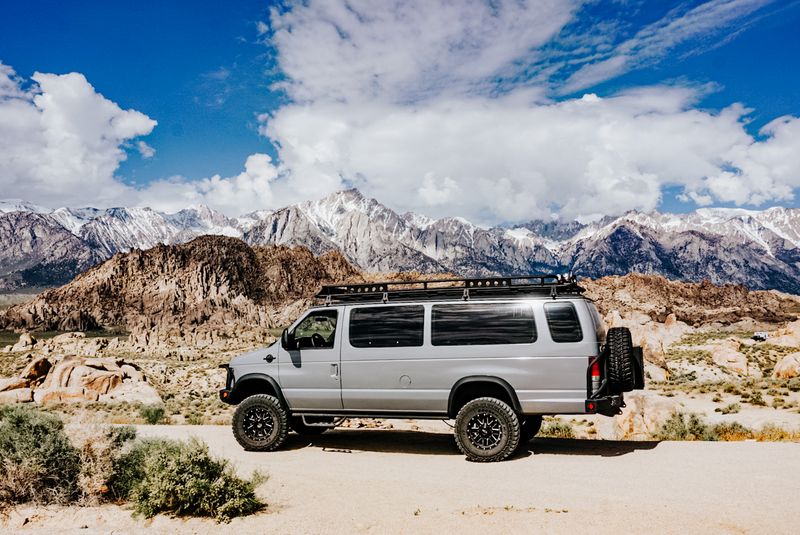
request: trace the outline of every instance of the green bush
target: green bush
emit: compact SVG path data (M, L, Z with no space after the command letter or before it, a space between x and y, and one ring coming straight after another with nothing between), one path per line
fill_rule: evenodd
M165 440L144 440L135 443L131 449L119 459L109 484L109 491L114 498L133 501L136 511L148 517L164 512L182 516L209 516L221 521L227 521L234 517L248 515L265 507L255 495L255 488L263 479L257 474L250 480L244 480L237 477L226 461L211 458L206 445L196 440L181 442Z
M153 425L161 423L165 421L165 409L163 405L154 404L152 405L142 405L139 410L139 415L144 419L147 424Z
M63 423L58 417L25 407L6 405L0 407L0 486L0 505L25 502L48 503L65 503L76 499L79 493L78 482L81 467L78 451L73 447L64 431Z
M751 439L755 436L752 430L737 422L725 422L713 425L709 430L709 436L714 437L713 440L728 441L737 441Z
M740 412L742 406L738 403L733 403L724 407L715 409L715 412L719 412L722 414L734 414Z
M83 505L93 505L99 503L107 497L107 482L112 475L116 461L120 458L124 445L135 438L136 432L134 428L130 426L99 427L95 426L79 426L70 430L70 439L77 448L79 453L81 467L78 481Z
M570 439L575 438L575 435L571 425L562 422L558 420L553 421L545 424L537 435L540 437L559 438Z
M686 415L679 412L675 412L664 422L659 430L656 434L655 438L659 440L677 440L681 441L690 440L716 440L707 426L698 415L694 414Z

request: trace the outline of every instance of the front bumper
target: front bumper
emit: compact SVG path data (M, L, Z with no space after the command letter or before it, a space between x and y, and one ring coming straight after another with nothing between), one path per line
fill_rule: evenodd
M233 404L233 396L234 376L232 370L228 364L223 364L218 367L226 369L226 381L224 389L219 390L219 396L221 401L228 404Z
M221 401L227 404L233 404L232 397L233 399L232 392L232 391L228 389L222 389L220 390L219 391L219 396Z
M626 406L624 402L624 396L621 394L590 399L585 400L585 412L591 414L600 414L608 416L614 416L621 413L622 409Z

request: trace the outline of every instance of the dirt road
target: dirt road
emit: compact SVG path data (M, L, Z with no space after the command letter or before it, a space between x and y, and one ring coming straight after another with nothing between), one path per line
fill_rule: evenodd
M23 532L74 529L78 532L134 532L146 526L153 532L207 532L211 529L238 533L508 533L796 533L800 522L800 443L724 443L619 442L535 439L528 450L503 463L477 464L466 462L456 449L446 426L422 424L428 431L386 430L336 430L309 441L293 435L282 452L254 453L242 452L226 426L140 426L140 435L183 439L193 435L207 442L214 453L229 458L243 475L257 469L270 476L259 492L270 505L266 513L219 526L206 520L178 520L159 517L151 521L132 520L128 510L110 506L86 509L46 510L22 528Z

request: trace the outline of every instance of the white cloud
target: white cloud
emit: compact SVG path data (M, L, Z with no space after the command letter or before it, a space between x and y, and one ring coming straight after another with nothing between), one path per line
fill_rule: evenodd
M207 205L233 216L273 206L272 183L277 179L277 170L268 155L259 153L248 156L244 171L237 175L225 178L217 175L192 182L181 177L175 177L150 183L147 188L138 192L138 203L168 212L175 212L190 205L199 204Z
M329 100L355 103L365 100L404 101L415 100L444 92L461 93L479 90L492 77L505 73L516 59L535 56L536 49L555 35L571 18L579 2L572 0L523 0L487 2L482 0L442 1L311 0L307 3L295 3L289 11L272 10L272 42L278 51L281 68L288 78L283 86L294 99L301 101Z
M605 54L600 54L600 58L585 65L572 74L561 89L562 93L571 93L594 85L634 69L661 59L676 47L691 40L701 39L695 46L713 46L713 42L702 42L715 36L720 30L740 21L773 0L712 0L682 13L680 8L675 9L662 19L641 29L631 38L626 40Z
M147 159L152 158L155 154L156 150L145 142L141 140L137 142L136 147L142 158Z
M61 75L34 73L31 87L23 88L23 82L10 67L0 64L0 184L3 190L45 205L66 204L107 203L129 197L131 189L113 176L126 154L122 147L130 140L149 134L157 122L136 110L124 110L95 91L83 75L76 73Z
M800 182L796 162L800 140L800 121L791 117L771 123L761 132L767 139L755 141L743 128L746 110L736 104L716 114L692 108L697 93L687 88L654 87L641 89L607 99L593 95L547 104L521 102L513 98L449 98L410 107L375 104L354 107L335 103L286 106L267 122L265 132L280 144L283 169L287 176L281 195L290 200L313 197L353 184L400 210L421 209L432 216L460 215L486 223L549 216L554 209L567 217L613 214L632 209L652 210L658 205L664 185L681 185L699 202L701 194L719 201L753 204L788 198Z
M191 204L206 204L234 215L316 197L353 185L399 211L414 210L433 216L462 216L484 224L552 216L589 218L634 209L650 210L658 206L665 186L679 186L684 200L701 206L723 202L758 205L790 199L800 182L800 118L777 118L753 137L745 129L749 110L735 103L718 112L697 108L698 102L713 86L660 86L637 88L602 98L592 94L557 101L551 97L569 68L576 72L567 84L576 89L660 59L680 44L695 42L746 17L764 3L760 0L713 0L692 9L681 7L617 45L614 37L592 33L575 36L575 47L558 51L571 36L565 34L580 14L580 1L427 1L310 0L271 12L270 24L255 28L273 47L290 103L259 117L260 132L277 146L279 162L262 153L249 156L241 173L227 177L217 175L194 181L179 177L158 180L136 190L114 176L129 147L148 159L155 150L139 137L149 134L156 122L133 110L124 110L95 91L81 74L36 74L30 88L8 67L0 64L0 183L3 189L41 204L147 205L172 212ZM624 25L610 22L599 27L611 36ZM222 69L208 79L226 78Z
M736 103L717 113L694 107L714 86L661 86L637 88L604 99L591 94L575 99L548 101L544 86L491 92L495 78L552 58L552 50L536 50L552 40L574 17L577 4L560 2L543 4L422 2L318 2L311 0L284 12L273 11L271 21L279 65L288 78L283 86L295 102L261 118L261 132L278 146L282 178L274 184L275 197L287 202L311 198L352 185L400 210L420 210L432 216L459 215L484 223L546 217L555 212L566 217L594 217L634 209L651 210L658 206L664 186L682 186L684 198L700 204L727 202L750 204L787 200L800 182L792 164L800 138L794 117L769 124L756 140L744 129L749 111ZM583 36L580 41L584 57L593 59L571 83L603 80L662 56L676 46L740 20L766 2L714 0L692 9L677 9L615 48L596 36Z

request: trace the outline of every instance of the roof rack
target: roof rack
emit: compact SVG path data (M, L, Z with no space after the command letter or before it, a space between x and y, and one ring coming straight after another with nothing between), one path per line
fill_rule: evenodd
M576 278L570 274L538 274L536 275L519 275L504 277L459 278L377 282L360 284L340 284L323 286L316 297L325 300L326 304L336 303L404 301L446 299L458 299L465 300L498 297L523 297L533 295L543 295L555 298L561 295L580 295L586 290L577 284Z

